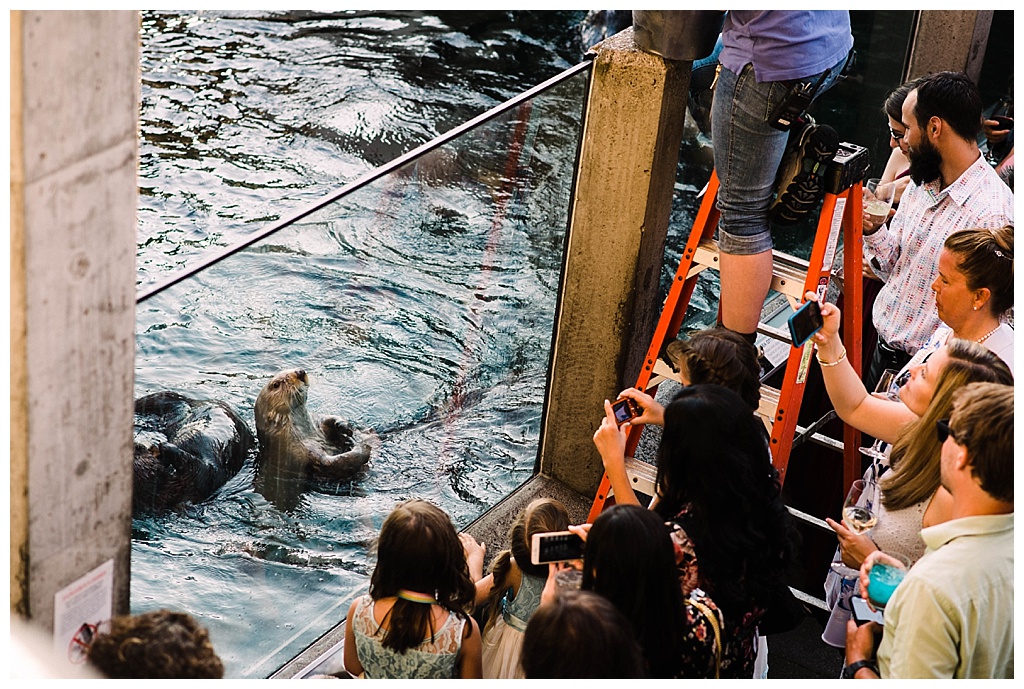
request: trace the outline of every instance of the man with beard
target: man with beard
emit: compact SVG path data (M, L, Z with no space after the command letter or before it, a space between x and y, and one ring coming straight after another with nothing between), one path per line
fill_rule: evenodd
M866 255L870 255L873 273L885 282L873 306L873 323L878 333L878 342L864 379L866 387L873 390L884 369L901 369L940 324L930 287L938 273L938 258L946 237L955 231L970 228L994 229L1013 224L1013 194L983 158L976 142L981 126L982 99L976 85L963 73L943 72L924 77L905 99L902 114L911 180L893 217L885 224L873 223L865 212L863 230Z

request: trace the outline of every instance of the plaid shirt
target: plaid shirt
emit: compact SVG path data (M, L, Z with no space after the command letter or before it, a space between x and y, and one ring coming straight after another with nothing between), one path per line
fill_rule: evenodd
M972 228L994 229L1013 224L1013 193L979 154L978 159L949 186L940 190L940 179L920 186L912 182L903 194L897 211L888 224L864 239L865 252L875 255L879 269L874 272L885 282L874 303L873 322L879 335L885 342L913 355L942 323L938 316L930 286L938 274L938 259L945 239L954 231Z

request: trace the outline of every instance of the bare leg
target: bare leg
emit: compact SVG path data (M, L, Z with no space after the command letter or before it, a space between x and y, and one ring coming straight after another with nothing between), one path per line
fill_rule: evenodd
M770 251L746 255L739 255L720 253L721 308L722 322L726 328L744 334L754 333L759 322L762 308L770 287L773 267L773 257Z

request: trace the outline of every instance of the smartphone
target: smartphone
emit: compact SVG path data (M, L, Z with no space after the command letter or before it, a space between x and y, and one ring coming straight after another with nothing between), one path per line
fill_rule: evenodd
M875 622L879 624L884 624L884 615L882 611L872 610L865 599L860 596L852 596L850 600L854 619L858 625L864 624L868 622Z
M789 317L788 323L794 348L800 347L815 333L824 325L818 301L807 301Z
M621 398L612 404L612 410L618 424L620 425L640 415L643 411L636 402L630 398Z
M531 549L531 560L533 564L542 564L552 562L561 562L579 559L583 559L585 542L580 536L569 531L535 533L532 538Z

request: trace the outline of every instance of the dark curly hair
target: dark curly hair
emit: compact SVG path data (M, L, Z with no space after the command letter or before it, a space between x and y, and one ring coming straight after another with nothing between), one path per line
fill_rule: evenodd
M413 499L399 504L383 522L377 544L377 562L370 581L370 594L373 600L395 596L403 589L434 596L437 603L462 619L467 619L475 598L475 586L470 577L464 551L455 528L447 514L429 502ZM421 643L429 633L434 634L431 606L398 598L388 617L389 627L382 642L383 646L401 653Z
M781 484L772 462L761 423L734 391L719 385L684 386L665 410L665 422L657 459L658 513L666 520L674 519L686 508L685 517L679 521L692 541L699 564L700 584L726 614L738 614L752 604L766 606L773 583L784 580L794 559L799 536L792 518L781 497Z
M567 530L569 519L565 506L559 501L549 498L538 498L529 503L512 524L508 536L509 548L497 554L492 564L493 583L486 604L488 629L500 615L502 602L509 585L508 580L513 558L515 563L524 574L540 577L546 577L548 573L548 564L534 565L531 560L531 541L533 534L546 532Z
M756 347L739 334L726 328L718 326L690 333L687 339L675 339L666 346L666 355L671 364L689 380L690 384L714 383L728 388L737 393L752 412L758 409L760 397L760 369Z
M111 620L109 631L98 634L89 647L87 660L108 678L115 679L219 679L223 677L224 668L210 641L208 631L187 614L162 609L137 615L118 616Z

